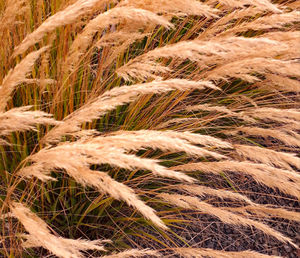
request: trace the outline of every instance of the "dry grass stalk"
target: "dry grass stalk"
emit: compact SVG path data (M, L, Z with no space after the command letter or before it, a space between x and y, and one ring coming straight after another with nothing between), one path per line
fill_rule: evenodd
M119 146L113 146L104 144L96 138L87 139L71 143L64 143L52 148L45 148L34 154L28 157L28 161L36 162L32 165L24 168L18 173L28 176L33 175L39 177L41 180L50 178L44 176L52 169L59 168L64 169L67 171L74 168L79 168L83 166L87 168L91 165L96 164L111 164L109 165L127 169L131 169L135 168L149 170L154 174L160 176L173 178L190 182L194 182L194 179L186 175L166 168L158 164L158 160L142 158L126 153L127 149L136 149L136 146L126 146L126 144L122 150L122 145L116 142ZM197 149L192 145L179 146L176 143L172 144L172 138L169 138L168 147L165 147L165 149L180 151L186 151L193 150L192 152L194 155ZM203 152L206 153L217 156L218 155L199 148L198 154L203 156ZM144 141L143 146L147 145ZM148 142L148 146L152 144Z
M268 90L272 89L281 91L292 92L300 92L300 82L297 80L291 79L287 77L279 75L273 74L267 74L266 76L266 80L261 83L262 84L258 86L261 88L264 88Z
M6 105L8 101L10 98L12 92L18 84L22 83L22 82L26 81L26 77L30 72L35 62L39 57L42 53L48 49L48 47L44 47L27 55L15 68L10 70L6 76L4 78L0 87L0 112L5 110Z
M296 62L292 61L284 61L275 59L267 58L258 58L245 59L237 61L222 65L204 74L203 77L207 80L224 80L226 81L232 77L241 79L252 83L261 80L256 76L252 73L267 74L269 73L274 74L278 74L284 76L289 76L300 77L300 64Z
M199 134L191 133L187 131L183 132L179 132L168 130L170 131L164 131L144 130L140 130L138 131L120 131L110 134L112 137L116 137L118 140L118 136L125 137L127 140L130 136L137 137L137 139L142 139L141 136L149 136L149 140L148 137L144 137L148 139L143 139L145 141L149 141L150 143L154 136L162 136L174 138L174 140L179 138L180 139L185 140L191 143L197 144L205 146L211 146L219 148L227 148L231 149L232 145L229 143L223 140L207 135L203 135Z
M298 110L294 109L286 109L286 110L275 108L257 108L255 109L242 112L246 115L261 119L261 120L270 121L274 121L276 122L289 124L294 127L296 128L294 129L300 128L300 113Z
M150 36L149 33L138 33L135 31L132 32L126 28L126 30L122 30L103 35L101 39L94 44L95 47L99 49L106 47L110 47L110 51L111 51L110 55L105 60L103 64L102 64L104 69L105 68L111 65L115 61L117 57L126 51L130 45L141 40L147 36Z
M208 0L207 3L210 4L214 4L214 6L217 2L227 7L234 8L244 8L248 6L253 6L258 11L270 11L276 13L282 13L282 12L278 7L276 4L272 4L270 1L266 0Z
M137 131L139 132L125 132L103 137L84 138L76 142L70 143L64 143L52 148L45 148L27 158L28 160L35 163L20 170L18 174L28 177L34 176L44 181L53 179L48 175L51 171L59 168L64 170L78 182L84 185L88 185L108 194L117 199L124 200L130 205L134 207L142 213L145 217L151 219L157 226L164 227L163 224L155 214L153 210L147 206L137 198L131 189L113 180L104 173L90 170L89 166L95 164L108 164L127 169L131 169L136 168L149 170L155 175L193 182L195 180L181 173L166 168L158 164L157 160L142 158L126 153L126 151L132 150L136 150L147 147L156 148L169 151L184 151L189 154L201 156L206 155L210 155L216 158L222 158L222 155L191 145L189 142L206 145L215 145L227 148L232 146L227 143L218 140L212 137L196 135L189 133L180 134L175 132Z
M255 206L256 204L250 200L250 199L245 196L241 194L221 189L215 189L208 187L200 185L181 185L177 187L190 193L203 197L203 196L210 195L215 196L222 199L228 199L245 202L250 205Z
M266 139L269 137L271 137L278 140L282 142L288 146L291 146L300 147L300 139L298 139L294 136L292 131L283 130L277 129L271 129L255 127L248 127L242 126L244 127L239 127L235 130L227 133L230 134L236 134L239 132L241 132L247 135L252 136L257 136L264 137L262 138Z
M16 47L13 55L16 56L25 52L28 48L32 46L43 38L45 34L54 31L58 27L73 23L78 20L79 17L83 15L90 10L97 4L99 3L99 0L78 0L73 4L69 6L63 10L53 15L48 18L35 30L24 39L21 44Z
M276 14L269 15L258 18L253 21L249 22L245 21L245 22L239 25L237 25L225 31L218 34L218 36L225 37L234 35L239 32L243 32L249 30L263 30L279 28L283 27L284 25L293 23L298 21L300 12L298 11L293 11L291 12L287 12Z
M242 120L249 122L255 122L255 120L246 114L241 112L235 112L224 106L215 106L208 104L198 104L200 105L189 106L185 109L189 112L195 112L200 110L205 111L214 112L223 113L229 116L230 117L236 117Z
M35 130L35 126L38 124L49 125L57 125L60 123L53 119L50 114L40 111L30 111L31 107L22 106L24 107L14 108L6 112L0 112L0 136L4 136L8 135L12 132L19 131L31 130Z
M249 205L236 208L232 208L222 207L231 211L238 212L246 216L252 215L249 213L253 213L261 217L269 216L273 218L273 216L290 220L300 221L300 214L297 212L290 211L280 208L273 208L266 205L261 205L253 202L248 198L244 195L226 190L220 189L214 189L209 187L197 185L181 185L176 188L182 189L189 193L202 197L208 195L214 196L223 199L228 199L245 202Z
M81 56L83 55L91 43L95 34L100 30L105 28L112 24L117 24L121 22L128 22L126 29L130 30L131 23L137 23L140 28L150 25L160 25L169 28L174 27L168 20L161 16L159 16L152 12L146 10L129 7L125 6L123 7L117 7L100 14L89 22L84 29L82 33L78 35L76 39L74 40L70 49L70 53L68 57L67 64L76 64ZM130 35L127 33L127 37Z
M182 208L195 210L195 209L206 213L218 218L223 222L229 224L247 226L252 226L262 231L266 234L274 237L283 242L288 242L294 246L296 246L291 239L284 236L280 233L274 230L268 226L264 224L241 216L228 211L219 207L215 207L205 202L201 201L197 197L186 196L178 194L171 194L163 193L158 195L158 197L172 204Z
M277 31L275 32L271 32L262 34L260 37L266 37L272 40L280 41L284 41L284 42L288 47L289 48L287 52L286 53L282 53L281 59L293 59L298 56L300 55L299 51L298 50L300 47L300 32L298 31Z
M298 169L300 169L300 160L295 154L291 153L280 152L268 149L255 146L243 145L235 145L235 149L239 155L243 157L251 160L257 162L263 163L270 166L275 166L279 167L293 171L293 168L290 166L293 166Z
M172 131L138 130L140 131L119 131L116 133L102 137L97 137L92 140L93 143L98 143L109 148L120 148L126 151L131 150L136 150L144 148L160 149L164 151L178 152L183 151L192 156L197 156L201 157L206 156L211 156L217 159L226 158L226 157L220 154L198 147L192 145L189 143L200 144L206 147L213 146L219 148L231 148L231 145L214 137L186 132L181 133Z
M53 254L59 257L66 258L77 258L84 257L80 251L91 250L93 249L103 251L105 250L102 244L103 241L99 240L91 241L80 239L74 240L56 236L52 234L47 224L34 213L20 203L12 202L10 207L12 215L18 219L22 224L26 230L30 234L22 236L26 238L26 240L23 244L25 248L41 246L48 250Z
M183 257L190 258L206 257L225 258L250 258L248 257L257 258L278 258L278 256L271 256L251 251L232 252L228 251L217 250L205 248L177 248L172 250L175 250L173 251L179 254Z
M85 122L89 122L104 115L118 106L126 104L137 100L140 96L148 94L160 94L171 91L176 90L184 91L189 90L210 88L217 89L210 81L192 81L181 79L170 79L172 80L160 81L155 81L148 83L120 87L107 91L94 100L86 104L68 116L63 120L63 124L56 127L49 132L45 137L43 141L48 142L52 142L59 141L62 136L69 134L73 134L81 130L80 125Z
M138 210L145 218L150 220L157 226L163 229L167 229L166 225L162 221L155 213L155 211L138 198L138 197L131 188L123 184L116 181L110 177L107 173L99 171L95 171L82 167L83 168L78 168L70 169L67 171L69 175L73 177L76 181L84 186L90 186L96 189L102 193L108 194L117 200L124 201L130 206L131 206Z
M226 38L219 38L206 41L199 40L189 41L185 41L155 49L133 59L123 66L118 68L116 72L126 80L130 80L130 78L136 78L140 80L143 80L147 78L160 78L154 75L156 74L166 72L170 72L170 68L165 67L156 62L156 59L164 57L165 58L179 58L183 60L188 59L197 63L202 68L206 68L213 65L219 64L219 65L234 61L252 57L271 57L280 53L284 53L288 51L288 47L283 42L267 39L269 38L255 38L233 37L228 37Z
M102 257L105 258L117 258L142 257L146 256L155 257L162 257L162 256L158 251L146 249L141 250L137 249L130 249L132 250L128 250L118 253L105 256Z
M209 18L213 17L217 17L216 14L219 11L216 9L214 9L205 4L195 0L191 0L183 2L179 0L167 0L163 1L159 0L127 0L122 2L121 1L121 5L132 6L139 8L145 9L155 13L169 14L178 16L187 15L193 15L204 16Z
M4 11L0 17L0 34L1 38L4 37L5 33L6 32L12 28L12 26L16 25L19 21L17 19L18 16L23 14L27 11L29 10L28 1L26 0L16 0L18 1L12 0L6 0L5 10Z
M296 197L300 200L300 176L298 173L287 170L280 169L268 166L269 165L251 163L249 162L242 162L232 161L228 161L210 162L206 162L190 163L178 166L171 168L180 171L193 171L200 170L201 172L208 173L218 174L223 171L233 171L249 175L253 177L257 182L264 184L272 188L277 188L284 193L289 194Z
M290 211L280 208L272 208L265 205L257 205L255 206L251 205L247 205L249 206L245 206L236 208L227 208L231 211L238 212L246 216L251 215L249 214L254 214L258 216L263 218L267 216L271 217L275 217L282 218L293 221L300 221L300 213L298 212Z
M217 20L208 27L207 30L203 31L197 38L203 40L207 40L215 38L216 35L226 30L227 30L229 25L233 26L234 25L236 21L243 20L252 17L256 16L260 12L258 9L251 6L251 7L240 9L231 9L228 13L228 8L229 7L225 8L227 12L224 15L224 16Z

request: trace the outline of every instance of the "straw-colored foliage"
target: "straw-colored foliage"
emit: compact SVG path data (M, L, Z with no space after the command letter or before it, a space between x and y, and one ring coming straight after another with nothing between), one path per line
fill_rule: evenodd
M185 209L207 214L228 225L254 228L277 240L297 249L295 241L265 221L281 219L300 222L299 211L259 203L244 191L225 189L209 181L202 185L206 175L213 174L217 177L232 174L268 188L276 199L285 196L297 202L300 198L300 134L300 64L299 1L239 0L117 0L66 0L54 1L5 0L0 6L0 138L1 158L0 175L1 255L9 257L49 254L59 257L158 257L166 255L188 257L272 257L249 250L237 252L190 247L185 239L179 247L170 237L173 227L172 222L187 223L173 218ZM130 235L155 241L158 232L169 241L156 240L165 247L166 254L150 243L146 248L134 243ZM215 197L228 205L219 206L209 201Z

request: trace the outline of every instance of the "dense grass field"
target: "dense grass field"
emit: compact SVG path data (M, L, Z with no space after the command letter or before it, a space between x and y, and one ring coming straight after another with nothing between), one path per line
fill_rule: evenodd
M0 0L0 257L218 257L295 257L299 255L300 233L300 35L300 1L238 0L32 0Z

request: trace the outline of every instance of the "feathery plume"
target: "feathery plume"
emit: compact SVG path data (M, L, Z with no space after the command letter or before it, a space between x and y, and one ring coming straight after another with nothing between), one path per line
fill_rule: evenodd
M280 152L268 149L255 146L243 145L235 145L235 149L239 155L243 157L251 160L257 162L263 163L270 166L276 166L293 171L294 170L290 167L292 166L297 167L295 168L300 169L300 160L295 154L291 153Z
M212 39L208 41L197 40L180 42L152 50L142 55L130 60L128 63L116 70L117 74L126 80L130 80L130 78L135 78L140 80L144 80L148 78L159 78L154 74L169 72L171 68L165 67L155 61L159 58L179 58L183 60L188 59L192 61L197 62L200 67L207 68L212 65L228 63L230 61L240 60L251 56L258 57L271 57L288 50L287 46L284 43L264 38L226 37L228 38L222 38Z
M246 21L227 30L217 35L222 37L227 36L233 35L239 32L243 32L249 30L265 30L274 28L280 28L287 24L290 24L299 21L299 17L300 13L299 11L294 11L290 12L286 12L277 14L268 15L258 18L253 21L249 22Z
M137 249L131 249L122 252L109 255L103 256L103 258L120 258L137 257L142 257L147 256L156 257L160 257L162 256L158 251L146 249L141 250Z
M175 170L184 171L194 171L198 170L205 173L209 173L218 174L223 171L233 171L249 175L253 177L256 181L272 188L277 188L281 191L296 197L300 200L300 176L298 173L287 170L280 169L276 168L263 164L258 164L247 162L242 162L232 161L228 161L210 162L189 163L170 168Z
M255 127L251 127L241 126L243 127L238 127L238 128L229 132L228 133L228 134L232 134L234 135L240 132L250 136L259 136L265 139L269 137L271 137L280 141L289 146L293 146L300 147L300 139L297 139L290 131L286 131L277 129L271 129Z
M149 83L137 84L129 86L123 86L107 91L94 100L86 104L68 116L63 120L63 124L54 128L46 135L42 141L51 142L59 141L62 136L75 133L81 130L80 125L85 122L89 122L104 115L118 106L126 104L134 101L143 95L150 94L159 94L175 90L180 90L180 91L209 88L218 89L210 81L192 81L181 79L172 79L164 81L154 81Z
M131 169L136 168L150 170L153 174L164 177L168 177L186 181L193 183L194 179L181 173L166 168L158 164L159 161L150 159L142 158L125 153L125 151L134 150L146 147L158 148L163 150L176 151L184 151L193 155L211 155L217 158L223 157L223 156L189 144L188 141L195 143L208 144L217 143L223 147L230 147L230 145L217 140L212 137L207 137L199 136L187 133L178 137L178 133L160 132L148 131L145 138L144 132L130 132L121 134L120 132L114 135L104 137L102 136L84 139L71 143L64 143L52 148L44 148L37 153L30 156L27 160L34 163L20 170L18 174L27 177L35 176L44 181L51 180L50 172L59 169L63 169L78 182L84 185L88 185L108 194L117 199L124 200L130 205L134 207L142 213L145 217L150 219L158 226L163 227L162 223L153 210L140 201L131 190L124 185L116 182L102 172L89 170L90 165L97 164L108 164L127 169Z
M223 113L228 115L231 117L236 117L242 120L249 122L255 122L255 120L247 115L241 112L235 112L231 110L224 106L215 106L208 104L200 104L192 106L187 106L186 109L189 112L193 112L201 110L203 111L216 112Z
M206 248L194 248L188 247L190 248L179 248L171 249L175 251L174 252L179 254L184 257L189 258L207 257L224 258L247 258L251 257L256 258L280 258L277 256L271 256L252 251L248 251L233 252L227 251L217 250Z
M68 174L73 177L76 181L84 186L89 186L93 187L102 193L108 194L117 200L124 201L130 206L134 207L136 209L146 218L150 220L157 226L163 229L167 229L166 225L162 222L160 218L156 215L154 210L139 199L132 189L123 184L116 181L104 172L90 170L83 167L82 168L68 169Z
M0 87L0 112L4 110L12 92L17 85L25 81L26 81L26 77L29 72L31 71L32 67L41 54L42 53L48 49L50 48L48 47L44 47L27 55L15 68L10 70L6 76L4 78Z
M285 76L273 74L267 74L265 75L266 79L259 85L260 88L264 88L268 90L272 89L281 91L292 92L300 92L300 81L294 79L290 79L290 78Z
M274 237L283 242L288 242L296 247L292 240L284 236L280 233L274 230L268 226L264 224L241 216L228 211L219 207L215 207L205 202L201 201L196 197L186 196L178 194L172 194L162 193L157 196L168 202L179 207L187 209L194 209L199 210L206 213L218 218L223 222L228 224L248 226L252 226L262 231L266 234Z
M273 121L281 123L285 123L295 127L295 129L296 129L300 128L300 113L298 110L294 109L286 109L270 108L265 107L261 108L257 108L250 110L244 111L243 114L250 116L254 118L258 118L262 120L269 121Z
M93 39L94 34L101 29L103 29L112 24L117 24L122 21L126 21L130 25L133 21L141 27L151 24L163 26L167 28L172 28L173 26L168 20L161 16L159 16L152 12L146 10L129 7L125 6L123 7L116 7L98 15L98 16L90 21L86 26L81 34L79 34L73 42L70 48L70 54L66 63L70 65L71 64L77 63L81 55L83 55L91 43Z
M126 147L137 148L133 146L125 146L122 150L122 145L118 144L118 147L102 144L93 138L88 140L83 139L83 140L71 143L67 142L52 148L45 148L39 151L39 152L28 157L28 160L36 163L24 168L19 171L19 175L25 175L29 177L33 175L37 176L41 179L51 171L57 168L65 169L67 171L74 168L79 168L83 166L87 168L91 165L96 164L110 164L110 165L126 169L131 169L135 168L149 170L154 174L160 176L173 178L193 183L194 179L186 175L166 168L158 164L158 160L142 158L125 153ZM176 142L172 147L172 142L169 142L169 146L168 149L179 151L185 151L189 148L196 152L197 147L185 144L185 146L176 145ZM199 148L198 154L203 156L203 152L206 153L217 156L217 153L210 152L203 149ZM170 138L169 141L173 141Z
M28 9L29 11L28 1L26 0L6 0L6 4L5 9L3 13L0 17L0 33L1 39L4 35L5 31L10 29L14 25L18 22L16 19L18 16L24 14Z
M193 194L201 196L210 195L215 196L222 199L230 199L234 200L243 201L249 204L250 205L257 205L250 200L250 199L245 196L241 194L232 192L227 190L219 189L214 189L209 187L197 185L179 185L181 186L177 186L177 187L186 191Z
M245 206L236 208L230 208L230 211L238 212L243 214L244 215L250 215L250 213L253 213L258 216L263 217L269 216L270 217L277 217L286 219L294 221L300 221L300 213L298 212L290 211L280 208L272 208L265 205L258 205L252 206L254 205L247 205L249 206Z
M74 240L56 236L51 233L49 228L47 224L34 213L20 203L12 202L10 208L13 216L17 218L22 224L26 230L30 234L24 236L27 240L23 244L25 248L41 246L48 250L59 257L66 258L79 258L84 257L80 251L91 250L93 249L103 251L105 250L102 244L103 241L99 240L91 241L80 239Z
M300 221L300 213L286 210L281 208L272 208L265 205L261 205L253 202L248 198L244 195L226 190L220 189L214 189L209 187L196 185L178 185L177 188L185 190L186 192L194 194L202 197L208 195L214 196L223 199L228 199L245 202L249 205L236 208L231 207L227 208L228 207L222 207L230 211L241 213L246 216L252 215L249 213L253 213L261 217L269 216L273 218L273 216L282 218L296 221Z
M120 5L131 6L148 10L154 13L171 14L176 16L189 15L195 15L204 16L208 18L217 17L218 10L210 7L204 3L195 0L191 0L183 2L179 0L163 0L165 1L157 0L127 0L120 3Z
M214 69L203 74L202 78L204 78L207 80L223 80L227 81L230 77L236 78L240 78L244 80L252 83L261 80L256 76L251 74L255 73L254 72L262 74L267 74L269 73L282 75L287 76L291 76L300 77L300 64L296 62L292 61L286 61L268 58L256 57L258 58L245 59L236 61L226 64L220 66Z
M22 106L24 107L14 108L6 112L0 112L0 136L5 136L12 132L17 131L34 130L36 124L51 125L58 125L59 123L58 121L54 120L50 114L40 111L30 111L31 106Z
M15 49L13 56L16 56L25 52L28 48L32 46L43 38L45 34L51 32L57 28L57 27L62 26L73 23L81 16L91 9L97 4L98 4L100 0L78 0L73 4L69 6L63 10L53 15L48 18L35 30L31 34L27 35L20 45L18 45Z
M208 3L206 4L214 4L217 2L223 5L227 6L231 8L244 8L247 6L253 6L258 11L271 11L275 13L282 13L282 12L277 6L277 5L271 3L270 1L266 0L210 0L206 2Z
M183 151L192 156L197 156L201 157L206 156L211 156L217 159L226 158L226 157L220 154L213 152L207 150L202 148L191 145L190 143L199 144L206 146L211 146L223 148L231 148L230 144L209 136L196 134L185 132L181 133L173 131L138 130L140 131L120 131L101 137L96 137L89 142L94 143L98 143L109 148L118 148L126 150L136 150L146 148L160 149L164 151L170 151L174 152Z

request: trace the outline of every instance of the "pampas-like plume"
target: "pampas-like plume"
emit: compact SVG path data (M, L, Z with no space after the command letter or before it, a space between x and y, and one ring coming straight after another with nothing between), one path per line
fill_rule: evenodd
M53 119L50 114L40 111L30 111L31 106L23 106L25 107L14 108L6 112L0 113L0 136L8 135L10 133L16 131L34 130L36 124L51 125L57 125L60 123Z
M150 35L147 33L139 33L134 31L132 32L129 30L120 30L118 31L106 34L105 35L101 37L102 38L93 45L97 48L100 48L105 46L109 46L111 52L109 56L104 60L102 65L103 69L104 69L113 63L113 62L120 54L125 52L128 47L135 42L137 42L142 39Z
M191 0L183 2L180 0L163 0L165 1L159 0L126 0L120 3L122 5L131 6L148 10L154 13L170 14L178 16L185 15L196 15L208 17L217 17L216 14L219 11L216 9L214 9L205 4L195 0Z
M271 256L252 251L246 251L234 252L218 250L211 249L205 248L194 248L188 247L190 248L178 248L172 249L174 252L179 254L183 257L188 258L212 257L219 258L250 258L248 257L255 258L280 258L277 256Z
M17 23L16 19L19 15L24 14L28 9L29 11L28 1L26 0L16 0L18 1L12 0L7 0L4 13L0 16L0 33L1 39L4 35L5 31L10 29L11 27Z
M73 4L69 6L65 9L51 16L47 19L35 30L24 39L21 44L16 47L13 56L16 56L23 53L31 46L38 42L43 38L45 34L50 32L56 29L57 27L65 25L74 23L78 18L83 15L97 4L99 3L99 0L78 0Z
M83 138L77 142L69 143L64 143L52 148L46 148L41 150L37 153L30 156L27 160L35 163L18 171L21 176L30 177L34 176L44 181L52 179L49 175L50 172L58 168L63 169L78 182L84 185L90 185L101 191L106 193L119 200L124 200L130 205L134 207L160 227L164 227L163 224L155 214L153 210L140 201L128 187L116 182L101 172L89 170L90 165L97 164L108 164L127 169L137 168L150 170L155 175L193 182L194 179L186 175L166 168L158 164L158 161L139 157L127 154L126 151L139 149L148 147L171 151L184 151L189 154L199 156L210 155L216 158L222 158L224 156L192 145L188 142L206 145L214 145L225 148L232 147L227 143L211 137L187 133L144 131L139 132L119 132L114 135L89 138Z
M93 143L97 143L107 147L108 148L120 148L126 150L137 150L143 148L147 148L160 149L164 151L171 151L175 152L180 151L184 151L188 154L192 156L197 156L201 157L206 156L211 156L217 159L226 158L226 157L222 155L199 147L193 146L189 143L200 144L206 146L212 146L222 148L231 148L230 144L213 137L185 132L181 133L172 131L165 131L143 130L138 131L119 131L116 133L102 137L96 137L89 142Z
M245 21L245 22L239 25L234 26L234 27L222 32L223 33L221 33L217 35L223 37L226 36L230 36L236 34L236 33L245 31L250 30L265 30L274 28L280 28L287 24L290 24L299 21L299 17L300 13L299 11L291 11L293 12L274 14L265 16L258 18L253 21L249 22Z
M235 112L231 110L224 106L215 106L208 104L201 104L197 105L185 107L188 112L193 112L201 110L203 111L216 112L222 113L226 114L231 117L236 117L242 120L249 122L254 122L256 121L252 118L241 112Z
M228 209L230 211L238 212L248 216L251 214L246 212L256 213L255 214L261 217L270 216L274 216L282 218L296 221L300 221L300 213L286 210L281 208L272 208L265 205L261 205L253 202L248 198L244 195L226 190L220 189L214 189L209 187L196 185L181 185L176 187L178 189L182 189L189 193L203 197L203 196L208 195L214 196L223 199L228 199L245 202L249 205L236 208L229 207L231 208L224 207L224 209Z
M262 231L266 234L274 237L283 242L288 242L296 247L292 240L284 236L280 233L274 230L268 226L264 224L241 216L228 211L219 207L215 207L205 202L201 201L197 197L186 196L178 194L173 194L161 193L157 197L161 198L167 202L182 208L188 209L199 210L206 213L218 218L223 222L228 224L248 226L252 226Z
M227 190L219 189L214 189L209 187L197 185L181 185L177 187L191 193L201 196L210 195L215 196L222 199L229 199L234 200L243 201L249 204L250 205L257 205L250 200L250 199L245 196L241 194L232 192Z
M291 165L297 168L298 169L300 169L300 160L295 154L291 153L280 152L268 149L255 146L243 145L235 145L235 149L239 155L243 157L251 160L256 162L260 162L270 166L277 166L285 169L292 170Z
M268 58L261 58L257 58L245 59L237 61L222 65L204 74L202 77L208 80L227 80L232 77L239 78L243 79L244 81L253 82L261 80L256 76L251 74L255 72L262 74L272 73L281 75L285 76L289 76L300 77L300 64L296 62L292 61L286 61Z
M82 167L78 167L74 168L67 169L68 174L73 177L76 181L84 186L89 186L93 187L102 193L108 194L117 200L121 200L126 202L130 206L135 208L146 218L150 220L157 226L163 229L167 229L166 225L162 222L160 218L156 215L154 210L139 199L132 189L123 184L116 181L109 176L105 172L95 171Z
M277 7L277 5L271 3L270 1L266 0L211 0L207 1L207 4L214 4L217 2L227 7L236 8L243 8L247 6L254 6L257 11L271 11L275 13L279 13L283 12Z
M266 139L269 137L271 137L278 140L282 142L288 146L293 146L300 147L300 139L295 138L292 132L276 129L271 129L255 127L249 127L241 126L243 127L238 127L238 128L229 132L226 133L231 134L236 134L239 132L241 132L247 135L252 136L258 136L262 137Z
M218 174L223 171L234 171L239 172L245 174L251 175L257 182L262 183L272 188L277 188L283 192L294 196L300 199L300 176L298 173L287 170L279 169L263 164L257 164L248 162L226 161L222 161L218 162L208 162L190 163L178 166L171 168L180 171L192 171L199 170L205 173L209 173Z
M137 23L141 27L150 24L161 25L167 28L174 27L168 20L161 16L159 16L152 12L146 10L129 7L123 6L125 7L117 7L100 14L95 18L88 23L81 34L79 34L72 44L70 50L70 54L67 61L66 60L67 64L75 64L91 43L93 39L94 34L101 29L103 29L112 24L117 24L122 21L126 21L129 25L125 27L129 27L132 22ZM129 34L126 35L129 36Z
M2 82L2 85L0 85L0 112L4 110L12 92L18 84L22 83L22 82L26 81L26 77L29 72L31 71L32 67L41 54L42 53L48 49L50 47L44 47L27 55L15 68L10 70L6 76L4 78Z
M300 92L300 82L297 80L291 79L287 77L274 74L265 75L266 79L266 80L263 81L259 87L264 88L269 90L272 89L281 91L292 92Z
M109 255L104 256L101 258L121 258L138 257L142 257L146 256L155 257L160 257L162 256L158 251L146 249L141 250L137 249L130 249L132 250L127 250L122 252Z
M86 104L68 116L63 120L63 124L54 128L47 134L43 140L45 142L52 142L59 141L62 136L68 134L73 134L81 130L80 125L85 122L89 122L104 115L118 106L126 104L134 101L143 95L150 94L159 94L175 90L186 91L184 90L203 89L208 88L219 89L208 81L192 81L181 79L170 79L172 80L160 81L155 81L148 83L120 87L107 91L94 100Z
M158 136L165 137L170 137L176 139L182 139L195 144L198 144L206 146L212 146L222 148L232 148L232 145L229 143L219 139L211 136L198 134L187 132L165 131L144 130L141 130L137 131L120 131L110 134L112 135L109 139L109 141L113 139L119 140L123 139L123 141L129 140L131 135L133 137L138 141L140 140L149 142L150 144L154 139L152 138ZM142 137L146 138L147 139L142 139ZM143 137L146 135L148 137ZM163 146L160 147L164 148Z
M235 208L230 207L229 210L232 211L241 213L245 215L250 215L250 213L253 213L261 217L269 216L270 217L277 217L295 221L300 221L300 213L298 212L290 211L280 208L273 208L263 205L258 205L252 206L254 205L250 205L246 206Z
M174 137L169 137L165 134L158 135L161 138L154 139L153 142L136 137L137 141L136 143L137 147L133 144L134 140L134 137L129 138L128 145L123 137L123 143L118 141L106 141L101 137L96 137L87 139L83 139L72 143L64 143L52 148L45 148L27 158L27 159L36 163L33 165L23 169L18 173L29 176L34 173L36 176L39 172L42 175L46 173L42 169L49 170L56 168L64 168L67 172L70 168L83 166L88 167L93 164L108 164L127 169L131 169L136 168L149 170L156 175L160 176L173 178L190 182L194 181L191 177L171 170L157 164L157 160L142 158L125 153L130 149L136 150L139 147L154 147L173 151L185 151L192 154L201 156L206 155L212 155L219 158L223 157L222 155L191 145L187 141L178 139L174 143ZM166 144L164 146L156 140L158 139L162 140ZM166 138L164 140L161 136L162 135Z
M261 120L270 121L276 121L274 122L284 123L288 124L296 129L300 128L300 113L298 110L294 109L286 109L268 108L264 107L266 108L256 108L252 110L242 112L246 115L261 119Z
M156 78L155 74L165 72L169 72L171 68L160 66L155 60L162 57L169 58L173 58L188 59L192 61L197 62L200 67L206 68L212 65L228 63L228 62L251 57L271 57L277 54L286 52L288 49L284 43L264 38L259 38L229 37L227 38L214 39L207 41L198 40L190 41L185 41L155 49L133 59L123 66L117 69L116 72L126 80L130 80L130 78L136 78L140 80L143 80L149 77L152 78Z
M47 224L34 213L20 203L14 202L10 206L11 213L15 217L20 221L26 230L30 234L23 236L28 240L23 243L25 248L41 246L49 251L59 257L66 258L79 258L84 257L80 251L91 250L93 249L103 251L105 250L100 240L91 241L80 239L74 240L56 236L50 232Z
M258 14L259 10L253 7L247 7L249 8L240 9L236 9L236 8L219 19L210 25L205 31L200 34L197 38L202 40L206 39L206 40L215 38L216 35L222 32L227 29L228 29L228 24L234 23L237 20L241 20L246 18L247 17L253 17Z
M260 37L266 37L272 40L281 41L283 41L288 47L289 48L287 52L281 54L281 59L294 59L295 57L299 57L300 53L299 53L298 49L300 49L300 32L296 31L278 31L274 32L271 32L262 34Z

